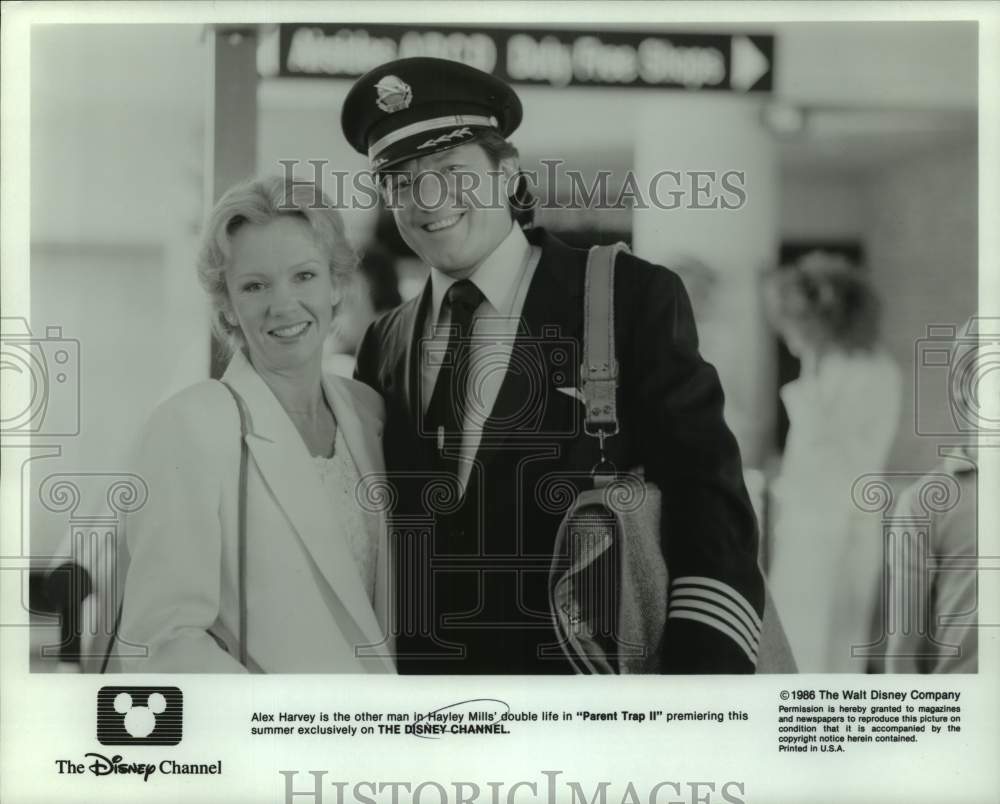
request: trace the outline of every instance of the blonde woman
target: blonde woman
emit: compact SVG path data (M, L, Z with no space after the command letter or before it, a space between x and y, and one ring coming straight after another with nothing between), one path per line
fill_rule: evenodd
M852 647L871 642L873 611L882 561L881 529L878 520L860 511L852 502L852 485L861 475L883 471L897 428L901 398L901 377L897 366L880 346L878 338L879 302L863 273L832 254L813 253L794 266L771 274L766 287L772 323L801 364L800 377L780 390L791 423L780 472L773 489L774 517L772 558L769 571L770 588L785 628L800 672L865 672L865 659L852 656Z
M364 493L362 479L383 473L381 438L383 404L377 392L353 380L321 374L322 350L339 292L356 267L339 216L318 188L273 177L248 181L228 191L210 214L198 262L198 276L212 303L214 330L232 351L222 382L205 381L184 390L160 407L148 423L139 452L139 472L149 486L149 501L126 522L130 561L116 645L115 669L127 672L393 672L385 642L386 556L382 513ZM241 431L246 433L245 493L240 491ZM240 508L245 513L245 562L241 571Z

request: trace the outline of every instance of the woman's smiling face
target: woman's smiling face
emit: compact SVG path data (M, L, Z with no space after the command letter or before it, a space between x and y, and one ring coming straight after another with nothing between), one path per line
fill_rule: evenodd
M243 224L231 238L231 260L225 276L231 308L226 316L242 330L252 364L257 368L278 371L296 368L321 359L322 345L331 324L334 290L327 260L321 252L307 222L298 216L286 215L262 224Z

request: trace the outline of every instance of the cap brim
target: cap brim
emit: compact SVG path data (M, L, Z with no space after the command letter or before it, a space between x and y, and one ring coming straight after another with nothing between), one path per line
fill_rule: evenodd
M487 131L499 132L496 127L486 124L473 124L467 123L459 126L451 125L423 130L397 140L370 155L370 163L373 171L382 172L407 161L451 149L472 141L480 134Z

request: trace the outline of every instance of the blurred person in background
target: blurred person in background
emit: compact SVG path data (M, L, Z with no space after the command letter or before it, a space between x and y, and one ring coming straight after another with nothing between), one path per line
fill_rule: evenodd
M914 542L887 563L889 605L905 607L896 615L904 621L889 634L886 671L892 673L976 673L978 664L978 573L974 566L978 551L978 447L974 440L945 455L932 471L910 487L900 497L892 517L929 521L926 542ZM976 371L966 376L971 382L956 383L952 388L954 402L961 407L966 421L977 421L976 399L998 399L1000 379L984 362L979 362ZM958 497L946 496L946 504L929 506L925 497L930 487L937 491L952 485L941 482L945 478L952 480ZM965 331L972 331L972 319L966 322ZM931 570L929 558L936 559L936 567ZM942 502L939 494L931 503Z
M933 471L902 493L893 515L894 518L930 519L925 550L909 549L902 551L897 561L888 561L890 605L906 607L900 613L908 627L899 627L890 632L885 671L892 673L977 673L977 571L972 564L977 555L977 447L969 444L944 457ZM957 484L958 496L946 511L929 511L921 499L921 491L926 484L940 482L940 475L947 475ZM945 562L932 571L928 558Z
M321 373L323 347L342 288L357 266L338 213L317 187L274 177L248 181L227 191L210 215L198 260L198 276L213 305L213 329L232 354L221 383L210 379L180 392L157 409L143 433L137 471L149 486L149 501L126 521L130 559L117 639L116 669L127 672L393 672L391 660L358 656L357 645L381 643L385 628L380 562L385 561L383 516L360 508L356 494L360 476L384 472L380 441L384 407L378 394L360 382ZM246 415L248 457L245 490L241 490L241 407ZM245 572L241 571L240 508L245 508ZM246 622L246 642L237 637Z
M353 377L356 351L368 327L378 316L401 305L402 299L392 257L380 250L372 249L366 252L360 261L357 272L336 308L331 331L324 348L324 370L345 377Z
M882 557L881 531L852 502L852 485L860 475L882 471L897 430L901 398L901 372L878 344L879 301L864 275L843 258L814 251L793 267L776 270L765 279L765 296L771 322L801 365L801 375L780 391L791 424L779 475L773 487L774 521L769 579L774 600L781 616L800 672L865 672L865 660L852 658L851 646L869 643Z

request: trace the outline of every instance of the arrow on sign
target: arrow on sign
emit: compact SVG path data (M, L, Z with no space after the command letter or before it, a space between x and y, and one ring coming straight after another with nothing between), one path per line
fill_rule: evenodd
M733 89L745 91L754 85L770 68L770 63L764 53L746 36L733 36L731 58L732 63L730 84Z

